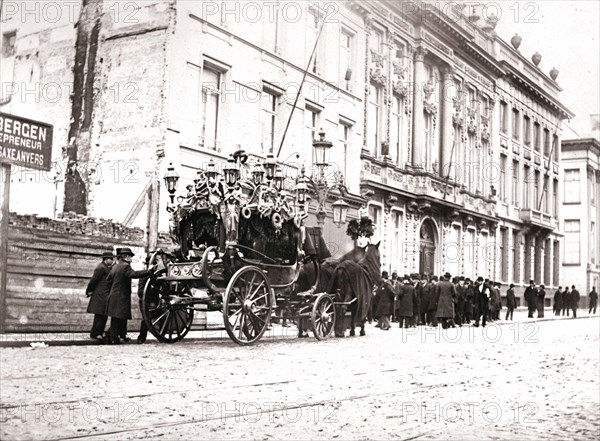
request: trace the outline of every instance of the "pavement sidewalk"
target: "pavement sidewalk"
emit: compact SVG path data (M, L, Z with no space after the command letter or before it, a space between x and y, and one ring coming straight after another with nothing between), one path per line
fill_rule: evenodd
M99 341L90 338L87 332L40 332L31 333L16 333L0 334L0 348L11 348L22 347L41 348L49 346L68 346L101 345ZM207 330L191 330L181 342L210 341L230 338L217 320L221 314L216 314L213 318L209 317ZM522 307L514 310L514 321L505 321L506 308L500 311L500 320L492 323L496 325L509 325L515 323L529 323L546 321L573 320L573 316L555 316L551 308L545 309L543 318L527 318L527 308ZM271 330L263 338L271 337L286 338L296 338L297 330L295 326L284 327L274 324ZM578 316L575 320L594 318L598 319L599 313L589 315L587 309L578 309ZM132 331L128 334L131 338L130 344L136 344L137 331ZM146 344L155 344L159 343L149 332Z

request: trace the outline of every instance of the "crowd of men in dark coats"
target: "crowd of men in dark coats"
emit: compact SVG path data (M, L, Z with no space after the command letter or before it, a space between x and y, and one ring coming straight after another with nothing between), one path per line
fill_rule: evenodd
M390 279L388 274L385 270L382 274L382 282L376 290L372 304L371 319L376 318L379 322L377 326L384 330L390 329L392 321L397 321L400 327L406 328L421 325L437 326L440 322L443 328L459 326L473 322L478 327L480 322L484 327L487 321L499 320L502 307L500 289L500 284L480 277L474 283L470 278L460 277L453 277L448 273L441 277L435 276L429 277L417 274L406 275L400 279L395 272ZM513 285L507 293L507 320L516 306Z
M390 279L388 274L385 270L382 274L382 282L375 290L369 320L378 319L377 326L384 330L391 329L391 322L398 322L401 329L421 325L427 325L437 327L440 322L443 328L466 325L472 322L476 326L485 326L487 322L499 320L502 303L499 283L480 277L474 282L469 278L462 277L453 277L447 272L443 277L414 274L399 277L395 271ZM524 296L528 309L528 317L532 319L537 311L537 318L543 318L546 294L544 285L536 286L532 279L525 291ZM556 315L568 315L571 310L575 318L581 296L573 285L571 291L567 288L564 292L559 288L554 297L554 310ZM517 306L513 283L506 292L506 310L505 320L512 320L514 310ZM590 312L595 314L598 296L594 287L590 295Z

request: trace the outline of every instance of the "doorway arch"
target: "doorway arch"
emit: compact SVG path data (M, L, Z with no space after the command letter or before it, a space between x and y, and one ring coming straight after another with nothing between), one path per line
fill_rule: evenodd
M437 236L437 227L431 219L425 219L421 225L419 235L420 242L419 253L419 273L432 275L435 274L436 268L435 262L436 260L436 252L438 243Z

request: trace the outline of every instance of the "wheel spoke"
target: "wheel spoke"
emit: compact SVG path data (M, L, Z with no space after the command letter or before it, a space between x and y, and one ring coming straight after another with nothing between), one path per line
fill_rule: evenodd
M166 310L162 315L152 322L152 325L155 326L160 320L160 319L164 317L164 316L169 314L169 310Z
M170 310L167 310L166 315L167 313L167 316L164 321L163 325L160 331L160 334L163 335L165 334L165 328L168 321L169 323L170 314Z
M241 317L239 331L239 339L242 340L242 334L245 320L244 319L246 318L245 314L242 314Z
M258 293L258 292L264 284L264 280L263 280L252 294L248 298L249 300L253 300L254 295ZM259 299L267 296L268 294L267 292L266 294L254 300L255 301Z

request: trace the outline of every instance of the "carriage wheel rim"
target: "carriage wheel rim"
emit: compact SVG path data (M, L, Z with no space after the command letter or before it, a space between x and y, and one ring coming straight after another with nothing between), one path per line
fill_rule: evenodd
M272 307L270 294L271 290L267 278L259 268L252 266L246 266L237 271L229 282L224 298L223 312L226 331L232 340L236 343L242 345L252 344L259 340L264 334L268 325Z
M168 296L165 292L166 288L164 284L153 279L149 279L146 284L142 298L141 310L142 316L150 332L159 342L168 343L174 343L184 338L192 327L194 312L192 308L188 305L177 303L173 304L169 301ZM178 292L178 297L185 293Z

